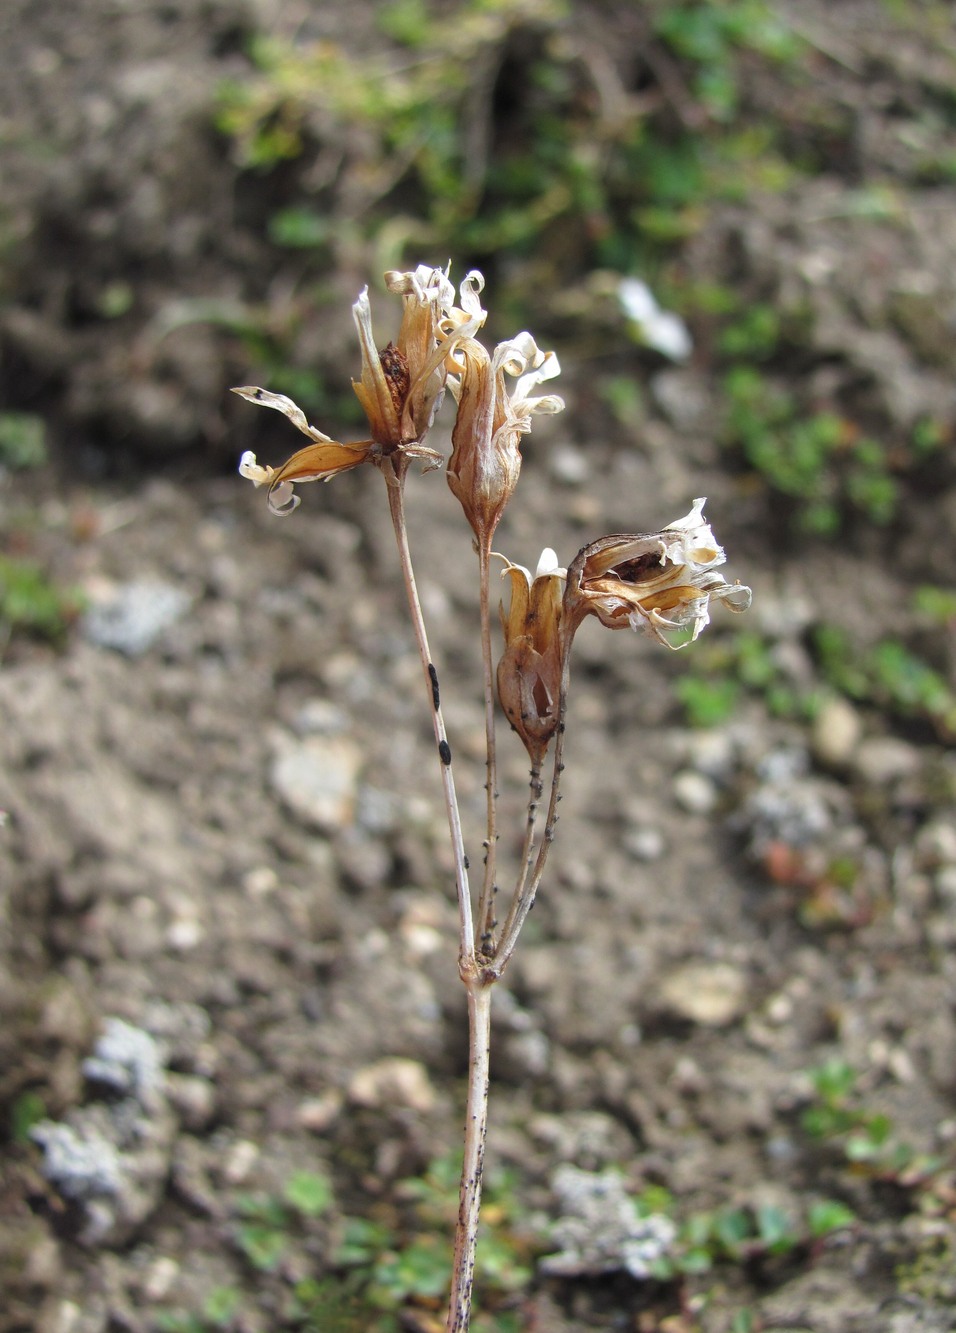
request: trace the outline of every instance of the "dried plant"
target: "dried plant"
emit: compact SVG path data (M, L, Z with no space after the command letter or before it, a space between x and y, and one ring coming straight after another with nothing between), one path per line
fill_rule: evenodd
M289 515L300 502L293 487L370 463L383 474L431 715L454 860L460 926L458 967L467 994L470 1040L469 1077L454 1265L446 1328L451 1333L469 1329L488 1106L491 995L512 954L543 877L554 836L562 770L572 642L583 619L594 614L606 627L641 629L671 648L691 643L708 623L712 598L739 612L750 604L750 589L727 582L717 570L726 558L703 517L703 500L696 500L687 516L654 533L608 535L585 546L565 570L551 549L544 550L535 573L504 560L511 598L501 613L504 644L496 665L493 645L490 577L495 530L517 484L521 466L520 437L530 430L533 416L563 410L562 399L534 391L560 372L557 358L525 331L489 351L477 337L487 316L479 301L485 282L476 270L464 277L458 297L445 271L421 266L413 272L385 274L386 287L403 300L403 314L397 340L379 351L374 340L367 289L353 307L362 353L361 379L352 383L368 419L370 439L341 443L314 429L291 399L254 387L237 388L240 396L282 412L311 442L277 469L260 466L249 452L240 462L241 475L266 488L273 511ZM487 821L482 882L473 895L455 787L452 754L443 718L439 676L429 648L407 537L404 495L409 468L417 460L428 470L442 466L474 536L478 560L478 593L485 704ZM526 748L530 764L530 786L518 871L502 921L498 910L496 696L504 715ZM448 458L424 443L447 387L458 408ZM550 753L550 782L543 821L544 769Z

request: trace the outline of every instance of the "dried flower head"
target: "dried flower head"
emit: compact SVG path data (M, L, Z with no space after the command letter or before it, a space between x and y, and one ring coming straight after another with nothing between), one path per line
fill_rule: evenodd
M239 471L258 486L268 485L270 506L275 513L288 514L300 503L292 487L294 483L328 479L366 461L378 462L394 454L422 458L430 467L439 465L442 457L422 444L443 395L447 374L446 359L461 336L469 331L469 325L445 327L443 322L454 303L454 288L444 271L422 266L411 272L390 272L385 275L387 289L403 298L403 317L397 341L378 351L375 345L367 287L352 308L362 353L361 379L352 383L368 419L371 439L349 444L336 441L309 424L302 410L291 399L253 386L234 389L241 397L282 412L312 442L277 469L259 465L251 452L243 454Z
M539 767L559 722L560 692L566 646L563 631L563 605L566 571L558 566L555 551L546 548L540 557L534 577L523 567L508 562L502 576L510 579L511 595L508 610L501 609L505 647L497 669L498 696L506 717L523 742L535 767Z
M564 611L574 629L588 613L596 615L603 624L613 629L628 627L645 630L667 646L676 649L694 641L709 622L709 603L713 597L735 612L747 610L751 601L751 589L738 583L729 584L716 569L726 558L702 512L705 499L696 499L690 513L655 534L609 535L584 547L569 568Z
M556 413L564 408L563 400L556 395L532 396L532 389L561 372L556 354L540 350L531 334L525 331L502 343L490 354L473 335L486 316L477 299L485 280L475 270L467 276L461 287L461 307L450 313L449 322L456 325L459 338L448 354L449 386L459 403L447 473L448 481L479 541L489 541L516 486L521 464L519 438L530 430L533 415ZM517 380L509 391L506 376Z

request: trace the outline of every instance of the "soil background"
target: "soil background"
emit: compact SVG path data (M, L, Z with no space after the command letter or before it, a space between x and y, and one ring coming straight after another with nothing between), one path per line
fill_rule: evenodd
M275 464L297 445L291 427L230 397L230 384L275 384L247 329L295 344L295 361L338 387L318 425L338 437L359 429L341 406L358 363L348 308L367 281L383 345L396 325L379 279L389 247L354 241L355 199L335 195L336 258L277 248L267 218L309 187L290 165L250 172L215 126L216 88L249 75L253 34L335 43L356 58L384 47L374 7L218 0L5 0L0 17L0 411L43 419L49 460L0 480L2 550L83 596L58 644L9 624L0 674L0 1133L0 1329L56 1333L441 1327L438 1296L412 1284L377 1311L340 1255L347 1218L378 1222L398 1251L425 1228L403 1184L457 1151L467 1045L451 875L425 687L403 602L381 477L369 468L305 490L296 515L279 521L234 469L244 448ZM956 587L956 489L950 448L956 411L956 46L949 7L842 2L781 5L809 44L810 78L794 91L755 65L743 69L751 111L813 126L820 170L795 185L710 204L680 253L683 272L804 320L802 345L773 371L802 400L850 414L893 453L928 419L939 437L925 463L899 467L899 504L882 524L849 509L829 539L796 530L797 503L720 445L720 375L706 318L689 318L695 352L678 365L629 338L619 309L584 325L579 314L607 297L602 276L565 266L553 236L536 257L483 256L491 311L531 285L541 298L521 316L562 358L565 413L535 425L498 547L532 568L544 545L565 560L604 532L658 530L703 494L730 572L755 590L747 624L720 613L699 644L673 656L647 639L585 626L576 648L564 793L552 870L496 1001L489 1176L510 1182L492 1220L528 1270L518 1282L487 1280L480 1327L508 1330L797 1330L890 1333L956 1328L955 766L941 715L886 689L849 698L826 680L810 637L820 623L840 625L858 661L887 638L907 644L953 689L954 616L929 616L913 593ZM439 472L409 478L412 544L439 674L473 864L481 862L483 729L472 553L457 504ZM614 1255L561 1274L537 1262L555 1251L556 1171L567 1165L670 1191L677 1223L734 1209L750 1233L706 1241L710 1271L665 1281L639 1280ZM630 69L640 53L639 6L600 6L565 20L595 69ZM698 677L742 675L738 705L709 729L690 727L675 691L709 641L727 652L699 659ZM256 1252L247 1227L304 1172L330 1180L334 1203L280 1209L281 1254ZM528 772L522 749L502 737L502 859L518 855ZM824 1131L809 1133L803 1113L821 1103L811 1072L837 1060L856 1072ZM604 375L639 385L631 422L609 410ZM775 711L766 679L817 701L812 715ZM812 1208L836 1200L849 1210L847 1225L815 1235ZM743 628L761 642L762 679L732 654ZM651 73L681 112L680 71L658 60ZM508 47L513 67L536 32L532 5ZM331 1282L306 1310L304 1282ZM880 1143L854 1160L852 1133Z

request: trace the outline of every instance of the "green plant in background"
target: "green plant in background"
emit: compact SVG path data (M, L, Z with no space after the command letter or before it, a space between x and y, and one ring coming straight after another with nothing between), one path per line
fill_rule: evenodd
M225 1286L214 1289L206 1298L199 1314L182 1314L171 1311L160 1312L156 1317L156 1326L160 1333L214 1333L218 1330L227 1330L234 1327L234 1321L242 1302L242 1293L235 1288Z
M808 1072L814 1092L814 1102L804 1111L801 1121L803 1129L813 1138L837 1147L849 1165L859 1171L881 1178L889 1178L908 1185L925 1185L940 1168L940 1158L918 1152L911 1146L898 1138L891 1119L884 1114L871 1111L861 1105L861 1081L858 1072L842 1058L835 1058Z
M670 1252L654 1261L653 1276L661 1281L675 1281L687 1276L709 1272L716 1264L740 1264L794 1254L835 1231L852 1225L856 1219L852 1211L834 1200L818 1200L810 1205L805 1216L798 1218L776 1205L735 1206L693 1213L679 1223L678 1237ZM640 1216L675 1215L675 1200L665 1188L655 1186L643 1191L638 1200Z
M43 419L35 414L22 412L2 412L0 416L0 470L20 471L42 466L47 460L46 428Z
M757 631L744 631L732 637L716 635L699 647L692 668L673 682L673 691L692 727L716 726L730 719L744 694L760 695L773 716L806 720L815 716L826 693L835 690L856 702L876 707L899 719L918 719L928 722L944 741L956 735L956 694L942 673L897 639L884 639L863 652L844 629L825 623L813 628L810 640L821 680L817 687L797 687L776 658L773 642ZM946 628L956 622L956 593L947 589L923 587L914 596L914 608Z
M923 615L933 623L948 628L956 627L956 589L923 584L915 591L913 602L914 610Z
M898 486L885 450L877 441L861 435L853 421L829 411L804 414L794 396L750 365L736 365L724 377L725 412L722 436L725 447L739 449L745 459L773 490L797 501L796 520L801 531L830 536L840 529L843 509L852 508L876 524L888 523L897 509ZM758 333L773 334L772 321L764 316L754 327L740 324L730 330L732 345Z
M773 642L757 631L745 631L733 639L714 636L709 643L700 646L691 670L674 681L673 688L691 725L701 727L716 726L730 718L745 691L762 696L767 707L775 716L805 718L813 716L819 701L816 693L798 690L776 659Z
M711 116L721 120L730 120L738 110L738 92L735 59L740 49L754 52L780 65L793 66L804 51L804 44L774 9L762 0L691 0L690 2L655 6L654 30L675 54L688 62L694 71L693 92Z
M927 720L944 740L956 736L956 695L944 677L914 652L896 639L884 639L863 653L847 632L834 625L820 625L814 631L813 644L822 675L829 684L852 699L881 707L902 718L915 718Z
M58 586L39 564L29 560L0 555L0 644L15 634L27 634L59 646L81 610L81 599L74 589Z
M240 1218L235 1230L235 1243L252 1267L261 1271L272 1271L281 1263L291 1239L306 1221L322 1216L333 1204L332 1185L323 1174L301 1171L291 1177L280 1196L262 1195L240 1195L234 1203Z
M453 1154L434 1160L422 1175L399 1182L395 1192L403 1213L399 1219L390 1209L388 1222L374 1217L338 1217L332 1186L325 1174L305 1171L294 1174L279 1194L240 1194L235 1200L234 1243L253 1272L283 1283L282 1326L311 1333L396 1333L404 1326L402 1310L438 1308L446 1294L451 1260L450 1226L458 1211L458 1164ZM513 1178L503 1171L489 1180L476 1279L492 1314L474 1319L475 1333L518 1333L518 1324L495 1304L529 1283L531 1242L514 1229L521 1216ZM305 1278L285 1277L299 1267L294 1257L318 1218L327 1218L338 1241L323 1257L323 1275ZM228 1324L237 1307L238 1297L216 1321L212 1294L201 1315L164 1314L162 1328L169 1333L209 1333Z
M382 1312L382 1322L372 1326L377 1333L399 1327L393 1317L406 1303L437 1303L446 1294L451 1260L450 1226L458 1212L459 1164L454 1154L435 1159L423 1175L400 1183L396 1194L411 1207L409 1230L401 1237L393 1228L368 1219L348 1218L336 1259L337 1267L346 1270L349 1290L360 1294L365 1306ZM515 1228L521 1217L513 1177L505 1171L491 1175L487 1181L475 1282L484 1295L484 1304L493 1307L495 1299L526 1286L531 1277L530 1242ZM504 1331L508 1326L505 1315L499 1310L491 1327ZM477 1317L473 1325L477 1331L487 1326Z
M748 162L783 161L765 125L755 132L737 124L737 61L742 52L798 73L801 43L763 0L651 6L642 19L650 69L656 68L653 51L687 69L678 119L642 104L624 84L610 86L611 70L596 64L568 26L569 8L562 0L467 0L450 19L433 13L424 0L396 0L379 8L378 25L401 52L358 60L330 42L302 45L256 36L249 48L254 74L219 87L217 125L233 142L241 164L260 172L320 152L315 178L347 183L347 212L299 201L274 215L270 231L278 244L319 249L332 259L337 249L375 238L396 264L407 241L457 257L560 253L564 271L585 272L598 264L631 273L698 229L701 206L713 192L738 191Z

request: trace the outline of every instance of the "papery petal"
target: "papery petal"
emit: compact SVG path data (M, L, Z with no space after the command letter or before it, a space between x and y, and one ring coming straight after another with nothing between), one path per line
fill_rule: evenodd
M241 476L252 481L257 488L271 483L276 471L268 465L258 465L255 454L250 451L245 451L241 457L238 468Z
M665 526L664 531L696 528L704 523L703 508L706 502L706 497L699 497L694 500L692 510L685 516Z
M366 286L351 309L358 334L362 353L361 381L353 381L353 388L368 418L373 438L380 444L395 446L401 442L401 430L399 413L396 409L375 343L372 325L371 309Z
M384 274L384 279L387 289L394 294L414 298L420 304L431 302L443 312L451 308L454 302L454 287L446 271L426 265L420 265L413 271L389 271Z
M331 438L309 424L302 409L289 398L283 395L270 392L256 386L234 387L232 391L251 402L279 411L289 419L301 433L316 441L323 442Z
M488 314L481 306L479 297L485 286L485 280L482 273L478 270L470 270L462 281L459 288L461 304L461 308L470 320L477 320L476 328L483 325Z
M711 595L716 596L727 609L734 613L742 613L748 610L752 603L752 591L749 586L736 582L711 591Z
M566 570L559 567L557 553L551 548L544 548L539 559L536 569L535 578L539 578L550 575L566 576Z

